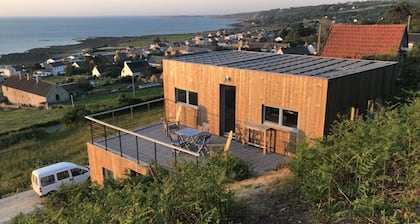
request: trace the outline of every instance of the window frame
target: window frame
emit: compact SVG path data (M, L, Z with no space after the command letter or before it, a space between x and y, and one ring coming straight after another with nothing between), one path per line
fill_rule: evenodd
M183 104L195 107L198 107L198 92L187 90L175 87L175 103ZM183 93L185 93L185 99L182 99L180 101L180 96L181 96L180 92ZM195 101L196 102L191 102L191 101ZM185 103L184 101L185 100Z
M273 126L276 126L285 129L295 132L299 131L298 130L299 124L299 112L294 110L278 107L271 106L263 104L262 107L262 124ZM286 112L289 111L295 113L296 113L296 127L284 125L284 113ZM266 120L266 109L267 107L276 110L278 110L278 122L270 121L271 120Z
M54 174L50 174L52 175L45 176L40 178L40 182L42 187L50 185L56 183L56 178L55 180Z
M65 179L70 178L70 174L69 174L68 170L63 170L65 171L61 171L56 174L57 176L57 180L60 181ZM65 174L67 175L64 175Z

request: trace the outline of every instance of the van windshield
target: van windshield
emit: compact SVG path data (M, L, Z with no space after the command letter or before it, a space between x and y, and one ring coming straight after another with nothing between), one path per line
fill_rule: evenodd
M50 175L48 176L42 177L41 180L41 185L44 186L45 186L55 183L55 180L54 175Z

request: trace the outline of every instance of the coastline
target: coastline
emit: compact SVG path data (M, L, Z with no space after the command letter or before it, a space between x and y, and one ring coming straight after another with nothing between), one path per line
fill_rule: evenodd
M31 65L44 61L50 58L63 57L79 53L84 49L91 49L108 46L115 46L121 43L126 43L132 41L140 40L152 36L160 36L158 35L144 35L146 36L114 37L97 37L82 39L79 43L73 44L53 46L42 48L34 48L22 53L13 53L5 54L0 56L0 65L18 65L16 64Z
M134 46L143 48L148 47L152 40L158 37L162 40L175 41L179 41L179 36L184 36L191 35L191 37L198 33L214 32L219 29L214 30L185 33L174 33L150 34L134 36L102 36L88 37L80 39L75 39L73 43L61 45L55 45L44 47L38 47L30 49L24 52L20 52L0 54L0 66L11 65L20 65L31 66L39 63L51 58L60 58L75 54L79 54L85 49L92 49L104 47L116 47L120 44L124 43L128 46ZM219 28L222 29L227 29L236 30L241 28L241 19L229 17L234 22L228 25L229 28ZM219 16L203 16L201 17L224 18L227 16ZM130 45L131 41L135 44ZM148 42L142 46L144 42ZM184 16L176 16L179 17L186 17ZM195 16L187 16L190 17L197 17ZM138 44L140 41L141 45Z

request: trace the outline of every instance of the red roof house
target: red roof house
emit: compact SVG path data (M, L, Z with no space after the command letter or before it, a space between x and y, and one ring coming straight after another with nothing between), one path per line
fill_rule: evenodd
M321 52L321 56L326 57L361 59L365 57L382 55L397 56L401 49L408 48L408 36L406 26L405 24L383 25L352 25L336 24L331 27L331 30L324 46Z

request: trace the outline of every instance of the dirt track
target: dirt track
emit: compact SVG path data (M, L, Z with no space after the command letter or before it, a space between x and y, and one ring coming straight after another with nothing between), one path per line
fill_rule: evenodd
M38 206L40 206L40 203L46 198L41 198L32 190L27 191L12 195L12 196L0 199L0 224L7 223L14 217L19 214L22 213L26 214L34 210Z

